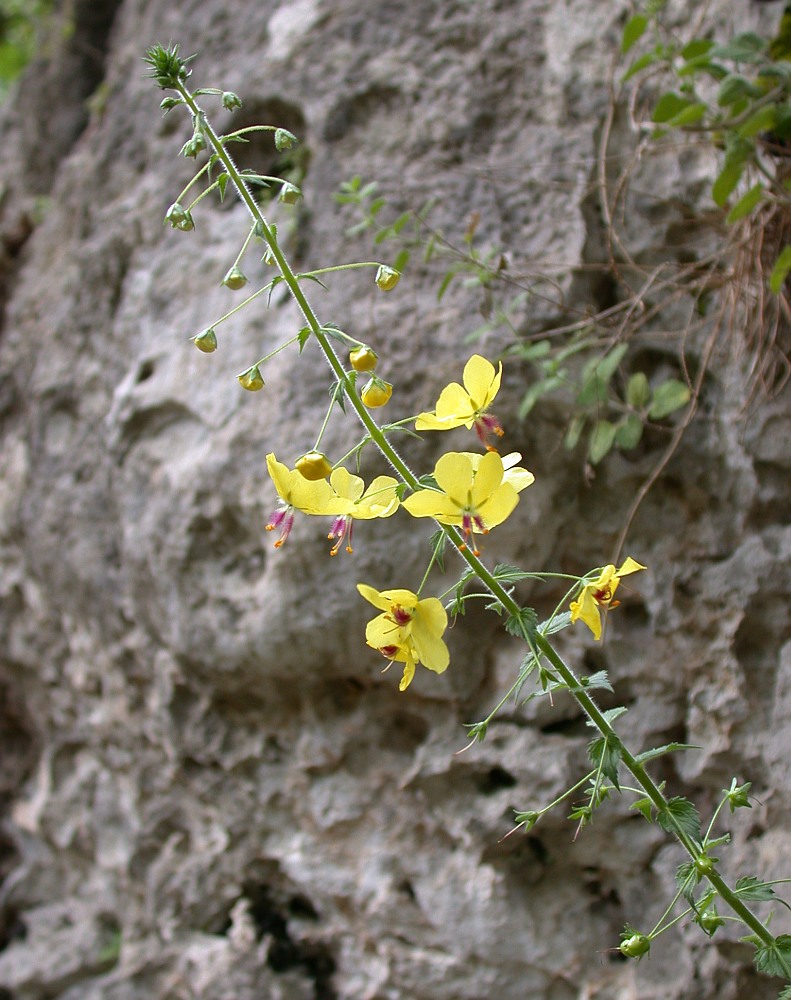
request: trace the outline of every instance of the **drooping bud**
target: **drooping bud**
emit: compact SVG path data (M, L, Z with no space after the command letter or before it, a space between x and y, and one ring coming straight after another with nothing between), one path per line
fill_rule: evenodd
M190 211L186 209L178 202L171 205L165 216L165 221L169 222L173 228L183 231L190 231L194 229L194 223Z
M390 291L396 286L401 276L400 272L386 265L380 265L377 270L375 281L377 286L384 291Z
M636 933L622 941L619 947L619 951L626 957L631 958L640 958L650 951L651 943L650 939L644 934Z
M192 158L196 158L206 147L206 142L204 136L200 131L196 131L191 138L182 148L181 152L185 157Z
M160 104L160 108L166 112L179 105L184 103L182 99L178 97L165 97Z
M276 149L281 153L293 147L298 141L297 137L287 129L281 128L276 128L274 135L274 141Z
M392 395L393 388L391 384L374 375L366 384L363 388L360 394L361 400L366 407L371 408L375 408L383 406L389 401Z
M222 93L222 104L225 109L229 111L232 111L242 106L242 102L238 95L233 92L227 91Z
M239 382L242 387L249 391L257 391L264 387L265 382L256 364L244 372L237 376Z
M192 339L196 347L203 353L213 353L217 348L217 338L214 328L209 328L204 331Z
M362 345L350 351L350 362L353 369L358 372L370 372L374 370L378 361L378 355L368 346Z
M282 185L279 200L285 204L292 205L296 204L302 196L302 194L299 188L289 182L286 182Z
M248 280L246 276L237 265L233 265L224 276L221 283L225 286L232 290L238 290L242 288L247 284Z
M325 478L332 472L332 465L328 459L323 453L314 450L305 454L295 463L295 467L306 480L311 481L317 481Z

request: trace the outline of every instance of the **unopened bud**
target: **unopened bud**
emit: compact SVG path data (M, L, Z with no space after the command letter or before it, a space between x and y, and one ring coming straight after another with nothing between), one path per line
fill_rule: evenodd
M169 222L173 228L183 231L190 231L194 229L194 222L190 212L186 209L178 202L171 205L165 216L165 221Z
M195 345L198 349L204 353L213 353L217 348L217 338L214 328L209 328L192 339Z
M166 112L179 105L184 103L182 99L177 97L165 97L160 104L160 108Z
M194 158L202 151L206 148L206 142L203 135L200 131L196 131L191 138L182 148L181 152L185 157Z
M246 276L237 265L233 265L228 271L223 278L221 283L232 290L238 290L242 288L247 284L248 280Z
M232 111L242 106L242 102L238 95L233 92L227 91L222 93L222 105L227 110Z
M264 387L265 383L263 378L257 365L255 365L244 372L237 376L239 382L242 387L249 391L257 391Z
M386 265L379 265L375 279L377 286L384 291L390 291L396 286L401 276L400 272Z
M644 934L636 933L622 941L619 947L619 951L626 957L631 958L640 958L650 951L651 943L650 939Z
M280 153L289 149L298 142L297 137L292 133L286 129L282 128L276 128L274 135L274 141L276 148Z
M383 406L389 401L392 395L393 388L391 384L374 376L365 385L360 394L361 400L366 407L371 408L375 408Z
M282 186L279 198L284 204L293 205L298 202L302 195L300 189L289 182L285 182Z
M370 372L374 370L378 361L378 356L370 347L362 345L352 350L349 355L352 368L358 372Z
M326 456L322 453L314 450L309 452L304 455L295 463L295 467L306 480L311 481L317 481L325 478L332 472L332 465Z

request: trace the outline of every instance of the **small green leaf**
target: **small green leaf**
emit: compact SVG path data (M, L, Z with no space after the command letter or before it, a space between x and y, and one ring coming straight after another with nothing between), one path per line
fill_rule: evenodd
M635 409L642 409L649 401L651 394L649 383L646 375L642 372L635 372L628 380L626 392L626 400L629 406Z
M394 270L403 273L405 270L410 258L410 251L403 247L398 253L395 258L392 265Z
M581 687L587 690L605 690L613 692L607 671L601 670L580 679Z
M608 454L614 444L616 432L616 425L607 420L598 420L594 426L591 436L589 444L588 456L591 464L596 465Z
M613 734L609 734L592 740L588 747L588 757L594 765L599 767L601 771L617 790L620 790L618 775L618 767L623 756L623 746L618 737Z
M717 104L721 107L731 105L746 98L755 98L761 96L761 90L743 76L736 74L731 74L723 79L717 92Z
M621 78L622 83L626 82L644 69L663 58L658 48L643 54L633 61Z
M635 756L635 758L638 762L643 763L663 755L666 753L694 749L702 749L698 746L674 742L659 747L650 749Z
M755 183L737 202L727 215L726 222L731 224L749 215L761 201L763 197L764 185L761 183Z
M735 62L754 63L760 61L767 46L767 39L753 33L747 32L735 36L725 44L715 46L709 51L712 58L729 60Z
M780 293L786 278L791 270L791 245L786 245L779 255L773 267L770 277L769 286L771 291L776 295Z
M649 823L653 823L653 815L652 815L654 807L650 798L647 797L636 800L629 808L638 810Z
M775 892L771 886L755 877L749 876L739 878L736 882L734 889L742 898L757 901L767 901L775 898Z
M762 943L757 949L754 958L755 965L759 972L787 979L787 970L791 963L791 935L783 934L776 937L773 945L766 945Z
M624 28L621 46L621 52L624 54L630 50L642 36L648 27L649 21L648 17L642 14L635 14L627 23Z
M693 39L682 48L680 54L682 58L688 61L699 58L704 55L709 54L714 44L713 40L700 38Z
M571 421L564 438L564 447L568 450L573 450L576 446L586 423L586 419L585 415L577 415Z
M636 447L640 441L643 433L644 425L640 417L635 414L629 414L616 427L615 438L615 442L620 449L625 451Z
M768 131L772 129L776 120L776 105L770 104L759 109L753 114L739 127L738 132L739 136L745 138L752 138L760 133Z
M712 197L715 203L721 208L725 205L729 197L740 181L744 168L744 163L726 163L721 171L715 180L712 186Z
M684 833L698 843L701 841L700 818L696 808L687 798L677 796L668 800L666 808L658 813L657 819L660 825L666 832L673 833L680 829Z
M658 124L668 123L693 103L691 100L672 91L663 94L659 99L654 109L651 120Z
M530 638L535 634L537 626L537 617L533 608L521 608L518 612L510 615L506 618L504 625L506 631L510 634L523 639Z
M523 397L518 410L518 416L520 420L524 420L541 397L558 388L564 386L564 379L557 376L549 376L551 377L541 379L534 383L527 391Z
M311 335L311 330L308 326L301 328L298 334L298 338L299 350L300 354Z
M690 103L691 104L669 119L666 123L668 126L681 127L697 123L704 117L709 107L703 102Z
M692 396L687 384L671 378L659 385L656 389L648 414L652 420L661 420L676 410L686 405Z

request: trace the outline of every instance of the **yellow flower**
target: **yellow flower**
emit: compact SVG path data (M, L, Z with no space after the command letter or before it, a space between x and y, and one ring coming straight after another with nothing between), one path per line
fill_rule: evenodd
M407 498L402 505L415 517L431 516L441 523L461 526L467 543L472 543L474 555L480 554L474 543L474 532L485 534L492 528L506 520L518 503L518 493L533 482L533 476L527 470L513 466L520 457L517 452L508 456L509 465L506 469L504 460L495 452L491 451L482 456L453 452L443 455L436 464L434 474L439 489L423 489Z
M416 665L422 662L427 669L437 673L443 673L449 662L449 653L442 636L447 626L447 615L441 602L436 598L419 599L417 595L407 589L401 589L379 592L367 585L358 584L357 588L361 596L383 612L369 622L366 628L366 642L390 660L405 663L404 671L399 687L402 692L407 688L414 676Z
M332 472L332 464L324 454L315 450L312 450L304 455L295 463L295 467L306 480L313 481L324 479Z
M393 388L392 384L385 381L374 375L366 384L360 392L360 399L367 408L375 408L383 406L387 404L392 396Z
M326 480L308 481L297 469L289 470L287 466L277 461L273 452L267 455L267 468L281 501L280 505L272 514L266 526L267 531L281 528L281 534L274 547L281 547L285 542L293 525L295 509L310 514L318 514L323 512L333 495L332 489Z
M468 430L474 426L480 440L490 450L494 450L490 435L503 436L503 429L497 417L487 412L500 387L502 371L501 362L497 371L489 361L478 355L473 355L465 366L463 374L463 386L453 382L442 390L433 413L422 413L417 416L415 430L448 430L464 425Z
M389 476L380 476L374 479L366 490L362 478L351 474L343 466L333 470L330 477L331 495L328 499L325 508L318 513L336 515L328 538L337 540L331 551L331 555L337 555L344 540L347 540L346 551L352 553L353 523L355 519L369 519L391 516L399 508L399 501L396 494L397 480Z
M610 606L615 607L620 603L612 600L622 577L647 568L628 557L618 570L611 564L605 566L597 578L585 584L577 599L570 604L571 621L583 620L598 641L602 637L601 608L607 610Z

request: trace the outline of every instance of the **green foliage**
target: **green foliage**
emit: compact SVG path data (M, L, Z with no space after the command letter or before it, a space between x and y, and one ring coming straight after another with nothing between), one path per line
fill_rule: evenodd
M53 8L52 0L0 0L0 98L4 97L10 84L16 79L35 54L41 30L49 17Z
M665 36L659 10L651 3L627 22L622 37L622 52L631 54L646 33L651 35L654 44L635 56L621 79L630 80L651 67L651 86L655 93L657 79L662 81L660 93L654 98L650 118L657 138L673 130L688 131L707 138L722 155L711 188L712 201L726 212L725 220L730 226L748 219L757 220L765 207L781 205L789 209L790 196L784 181L786 147L791 138L791 46L786 35L791 36L791 15L784 13L777 36L772 41L749 31L738 34L720 45L708 38L696 37L684 42L670 32ZM770 274L769 287L778 296L791 268L791 255L782 250Z

